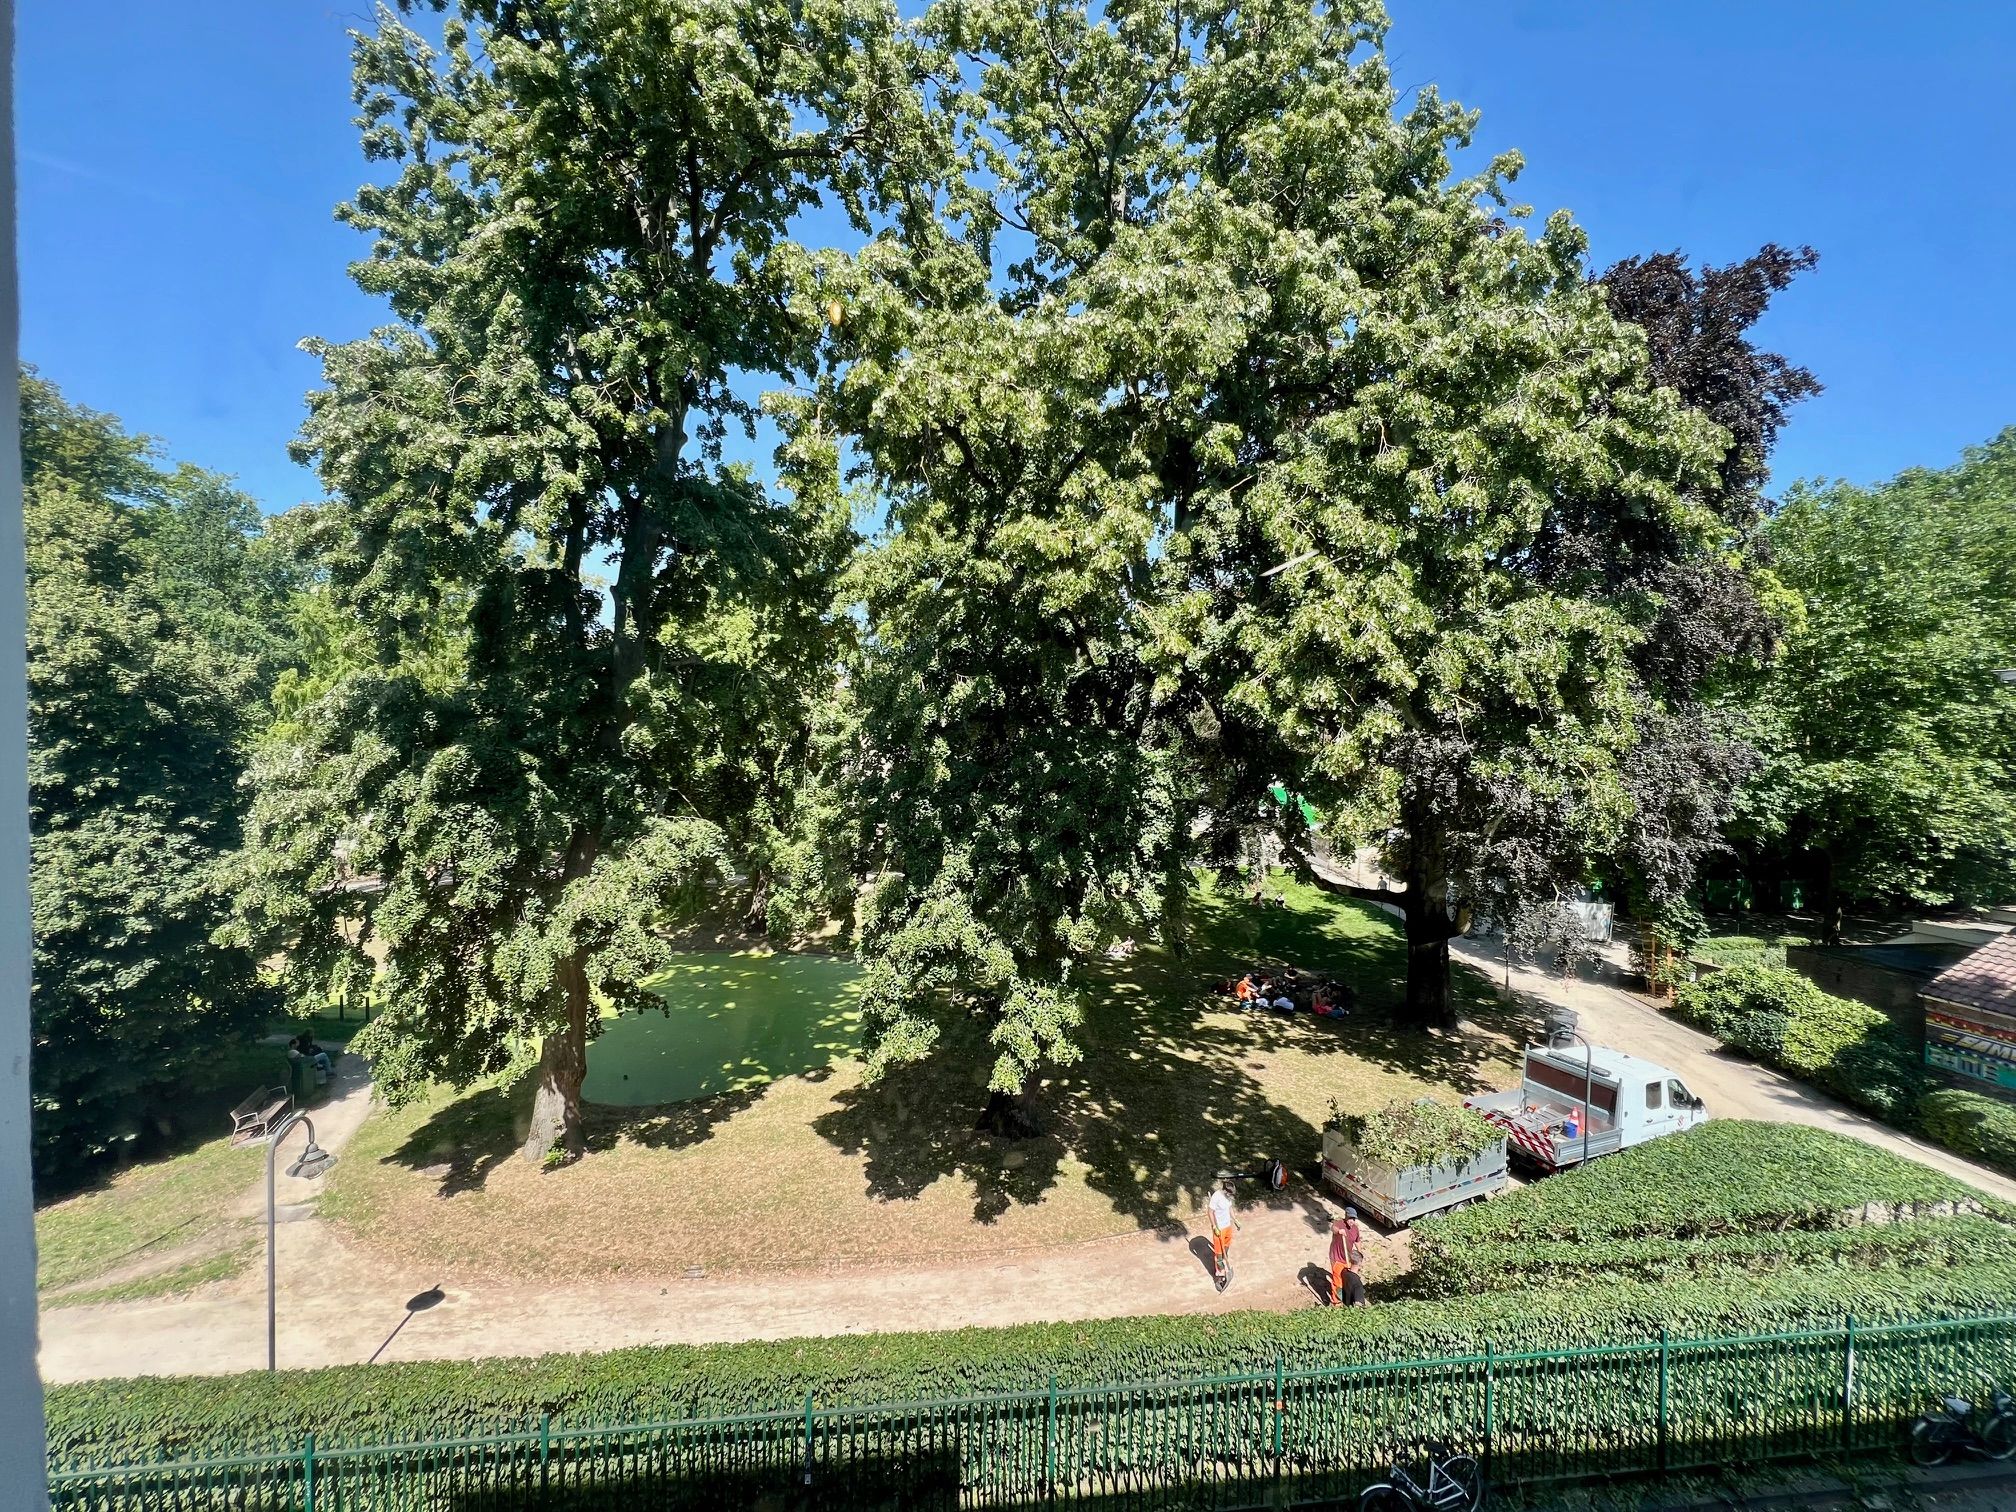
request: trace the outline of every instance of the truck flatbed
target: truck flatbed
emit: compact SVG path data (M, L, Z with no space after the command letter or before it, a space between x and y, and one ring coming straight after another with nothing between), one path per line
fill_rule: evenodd
M1702 1103L1669 1070L1652 1062L1603 1047L1532 1046L1527 1050L1521 1087L1467 1099L1467 1105L1506 1131L1511 1158L1544 1174L1568 1168L1669 1133L1691 1127L1708 1116ZM1575 1133L1565 1132L1572 1120Z
M1517 1161L1548 1171L1562 1170L1623 1148L1623 1132L1598 1120L1590 1126L1586 1143L1580 1132L1570 1138L1559 1131L1567 1108L1558 1105L1526 1107L1522 1088L1468 1099L1467 1105L1507 1132L1509 1150Z
M1502 1139L1469 1160L1452 1160L1431 1165L1396 1167L1367 1159L1338 1127L1331 1126L1323 1134L1322 1178L1324 1186L1386 1227L1401 1228L1420 1218L1495 1195L1508 1185L1506 1142Z

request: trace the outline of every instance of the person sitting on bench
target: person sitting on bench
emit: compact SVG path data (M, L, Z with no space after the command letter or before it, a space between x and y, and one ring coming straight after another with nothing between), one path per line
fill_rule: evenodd
M332 1074L332 1064L330 1055L314 1042L310 1033L305 1031L290 1042L290 1051L311 1063L315 1068L319 1077L325 1080Z

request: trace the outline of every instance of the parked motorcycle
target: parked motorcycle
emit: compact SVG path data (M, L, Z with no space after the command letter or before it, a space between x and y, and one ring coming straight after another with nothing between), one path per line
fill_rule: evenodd
M1962 1452L1998 1462L2016 1455L2016 1399L1998 1388L1984 1407L1957 1396L1944 1396L1940 1405L1923 1415L1912 1427L1909 1452L1914 1463L1926 1467L1944 1464Z

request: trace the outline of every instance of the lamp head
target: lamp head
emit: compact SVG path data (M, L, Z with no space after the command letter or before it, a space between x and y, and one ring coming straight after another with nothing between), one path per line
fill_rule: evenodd
M287 1168L286 1174L290 1177L312 1179L320 1177L335 1163L335 1155L323 1149L311 1140L301 1156Z

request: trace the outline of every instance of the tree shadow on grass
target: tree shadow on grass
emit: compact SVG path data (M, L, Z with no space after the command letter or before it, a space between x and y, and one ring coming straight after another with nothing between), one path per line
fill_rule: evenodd
M679 1150L703 1143L727 1120L753 1106L768 1091L767 1083L657 1107L629 1107L589 1104L583 1110L585 1143L589 1153L605 1152L626 1141L657 1150Z
M843 1152L864 1157L869 1193L881 1200L912 1200L937 1181L954 1175L971 1185L976 1222L990 1223L1014 1206L1035 1203L1055 1184L1065 1145L1051 1131L1018 1142L1001 1139L975 1127L987 1100L986 1086L961 1069L976 1063L969 1055L949 1054L892 1069L874 1084L849 1089L836 1096L836 1109L813 1120L814 1130Z
M503 1162L518 1152L529 1130L536 1073L529 1068L517 1076L469 1091L434 1111L407 1136L397 1149L380 1159L382 1164L398 1164L436 1178L440 1197L448 1197L480 1189Z
M381 1162L402 1165L437 1178L439 1195L449 1197L480 1189L500 1166L518 1154L529 1131L536 1072L530 1068L512 1079L468 1092L433 1113ZM681 1149L704 1142L725 1121L756 1103L766 1088L757 1086L655 1108L583 1104L584 1142L589 1153L607 1152L626 1140L656 1149Z
M1390 1018L1404 991L1404 949L1391 918L1369 906L1291 889L1289 905L1256 906L1204 890L1193 903L1193 947L1184 954L1145 948L1126 961L1102 963L1086 976L1080 1064L1051 1070L1030 1093L1044 1134L1015 1144L994 1139L972 1128L985 1099L984 1068L991 1060L981 1024L947 1022L939 1049L924 1063L892 1069L878 1083L845 1092L813 1128L838 1148L865 1157L869 1194L884 1200L912 1198L949 1176L972 1185L976 1221L990 1222L1013 1206L1042 1200L1067 1157L1087 1167L1086 1183L1142 1228L1169 1228L1194 1214L1220 1171L1245 1172L1274 1157L1303 1168L1321 1144L1317 1126L1270 1095L1260 1074L1277 1051L1330 1055L1471 1092L1490 1086L1486 1068L1503 1058L1524 1021L1462 975L1458 1000L1479 1027L1447 1034L1401 1030ZM1240 1012L1212 990L1216 982L1255 965L1293 966L1351 984L1359 1004L1346 1020ZM1312 1208L1312 1228L1328 1221Z

